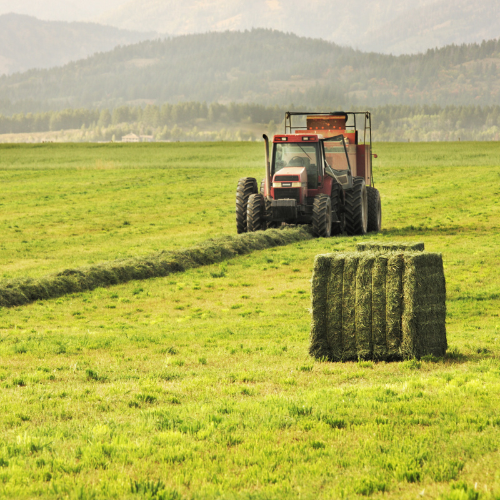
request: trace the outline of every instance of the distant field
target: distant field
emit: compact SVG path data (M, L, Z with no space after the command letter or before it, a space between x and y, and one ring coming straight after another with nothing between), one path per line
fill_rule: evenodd
M307 357L311 270L315 254L353 248L360 237L314 240L260 252L224 263L164 278L132 283L12 309L0 309L0 495L9 498L152 498L163 499L226 498L256 499L285 498L440 498L452 500L500 498L500 416L497 409L500 386L500 203L500 146L496 143L377 144L374 177L383 199L383 233L366 237L390 241L424 241L428 250L443 253L447 278L449 354L446 359L392 363L318 363ZM189 245L212 236L235 233L234 194L239 176L263 177L263 144L241 143L133 145L74 145L0 146L0 271L3 278L37 276L71 267Z

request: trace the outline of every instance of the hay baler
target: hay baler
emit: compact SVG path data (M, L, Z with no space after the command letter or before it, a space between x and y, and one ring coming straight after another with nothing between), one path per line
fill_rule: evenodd
M285 118L285 134L275 135L272 141L272 152L270 157L268 136L264 135L266 154L266 175L261 184L259 193L256 179L248 177L239 180L236 197L236 216L238 233L257 231L283 224L310 224L317 236L325 237L346 232L350 235L365 234L369 231L379 231L381 227L381 207L380 196L373 184L371 142L371 116L369 112L302 113L287 112ZM364 119L362 135L356 126L361 115ZM294 120L306 118L306 125L295 125Z

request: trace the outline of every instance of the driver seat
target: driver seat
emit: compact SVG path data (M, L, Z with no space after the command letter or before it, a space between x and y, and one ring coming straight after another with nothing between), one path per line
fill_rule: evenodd
M303 157L294 157L289 161L288 166L292 167L295 166L299 166L308 168L310 166L310 162L309 158Z

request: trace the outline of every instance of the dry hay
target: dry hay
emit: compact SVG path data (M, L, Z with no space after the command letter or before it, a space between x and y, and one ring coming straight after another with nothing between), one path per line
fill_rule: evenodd
M399 251L424 251L425 247L423 242L412 243L410 242L377 242L379 241L372 242L366 241L368 242L363 242L357 243L356 251L374 251L378 252Z
M446 289L442 258L440 254L417 252L397 252L381 253L364 251L353 253L321 255L316 257L312 283L312 321L310 354L315 357L337 361L364 359L385 360L396 360L418 358L430 354L440 357L444 355L447 347L445 322L446 312Z
M51 299L65 295L123 283L134 280L142 280L158 277L164 277L174 273L193 268L217 263L258 250L285 245L312 238L310 232L304 227L298 228L283 228L212 239L185 250L162 252L139 259L129 259L106 262L93 266L67 270L37 279L31 278L21 278L0 282L0 307L13 307L39 300Z

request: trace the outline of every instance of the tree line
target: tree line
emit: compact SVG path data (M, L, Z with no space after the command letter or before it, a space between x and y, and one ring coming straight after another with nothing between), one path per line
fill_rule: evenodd
M223 123L232 126L239 124L257 124L282 123L286 111L294 111L296 106L267 106L255 104L241 104L237 103L223 104L217 103L183 102L175 104L167 103L162 105L132 106L120 106L114 109L70 109L38 113L16 114L12 116L0 115L0 134L28 133L82 129L108 128L125 124L154 132L165 127L200 127ZM500 125L500 106L452 106L424 105L420 106L400 105L387 105L367 109L372 112L373 126L374 130L394 127L403 119L411 120L423 116L435 118L440 127L447 130L462 129L478 129ZM365 110L361 106L348 109ZM325 111L319 107L310 111Z
M264 131L271 134L284 130L284 112L297 110L296 106L265 106L256 104L183 102L175 104L167 103L162 105L132 106L120 106L113 109L69 109L37 113L18 114L11 116L0 115L0 134L32 134L42 132L54 132L73 131L77 133L65 134L66 140L89 141L104 141L119 140L129 133L153 135L156 140L189 141L208 140L255 140ZM500 106L452 106L424 105L420 106L400 105L386 105L371 108L351 107L345 109L355 111L371 111L374 136L375 140L397 141L402 140L498 140L500 132ZM325 107L309 108L310 111L325 111Z

